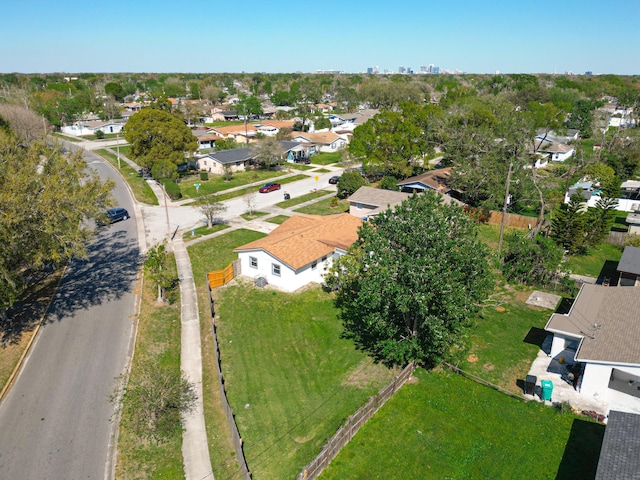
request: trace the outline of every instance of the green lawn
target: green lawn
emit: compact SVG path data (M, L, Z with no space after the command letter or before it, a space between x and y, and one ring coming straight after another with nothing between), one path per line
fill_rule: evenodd
M594 277L599 277L602 271L604 275L610 275L615 274L617 265L622 255L623 247L607 243L602 243L597 247L590 250L588 255L580 256L571 256L563 267L572 273Z
M519 401L459 376L445 372L426 372L420 369L414 374L418 382L405 384L358 433L333 461L321 476L321 480L370 479L537 479L574 479L578 480L594 478L605 427L568 413L562 414L556 410L534 402Z
M139 365L147 359L179 371L180 367L180 300L178 287L171 291L172 305L158 305L156 301L157 290L155 284L149 279L145 278L137 339L131 374L131 378L135 378L139 373ZM117 478L157 478L180 479L184 478L182 450L182 435L178 434L162 443L149 442L136 436L128 426L131 421L125 402L120 428L118 447ZM171 254L166 262L169 275L176 276L177 272L174 258Z
M458 367L515 393L522 393L521 388L517 385L517 380L524 380L546 334L541 332L553 311L538 307L530 306L524 303L534 289L518 287L517 290L503 288L497 289L492 297L496 301L484 306L475 320L474 326L469 330L470 348ZM532 340L540 340L537 344Z
M221 201L227 200L252 193L258 194L259 186L253 186L242 189L225 193L225 192L218 194L217 198ZM306 175L300 174L301 175L296 175L282 179L278 182L282 184L282 185L296 181L308 178ZM190 203L190 205L198 205L198 199L194 202Z
M270 213L266 212L255 211L251 214L248 212L241 214L240 216L244 219L248 221L268 215Z
M342 161L342 152L321 152L310 157L311 163L317 165L328 165L337 163Z
M280 202L275 205L281 208L289 208L296 205L318 198L331 193L330 191L322 190L319 190L305 194L298 197L292 197L291 199Z
M230 180L226 181L222 175L209 175L209 180L201 180L199 174L188 175L181 177L179 185L184 198L192 198L226 190L237 187L261 181L265 181L284 174L280 171L258 170L243 172L234 172ZM197 195L195 184L200 184Z
M131 188L137 201L151 205L157 205L159 204L158 200L153 191L146 181L141 177L135 169L129 166L125 161L121 160L119 170L124 179L125 179ZM95 152L108 161L118 170L118 161L116 155L105 149L100 149Z
M264 233L246 229L238 229L228 233L194 245L190 246L188 250L193 268L194 276L198 284L200 277L205 280L207 272L224 268L237 258L237 254L232 251L235 248L250 242L266 236Z
M244 449L249 467L255 479L275 479L294 478L303 466L317 455L326 441L346 419L392 378L393 373L380 365L374 365L347 340L340 338L342 328L330 295L318 287L291 294L254 287L249 281L239 286L231 286L220 290L218 332L227 391L244 444Z
M337 213L349 212L349 202L345 200L340 200L336 206L332 206L335 198L329 198L295 210L295 212L313 215L325 215Z
M279 215L275 216L265 220L265 221L279 225L283 223L290 217L286 215Z
M192 240L201 237L229 228L229 226L224 224L213 225L210 229L207 225L200 227L193 230L193 235L191 230L183 234L183 239L186 241Z

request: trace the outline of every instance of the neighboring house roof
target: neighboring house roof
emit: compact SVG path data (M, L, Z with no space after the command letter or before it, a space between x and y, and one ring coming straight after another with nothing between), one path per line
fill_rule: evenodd
M609 412L607 424L602 444L595 480L626 480L637 479L640 471L640 415L613 410Z
M239 162L243 162L249 160L253 157L253 149L245 147L246 148L240 148L225 150L218 151L210 153L206 156L221 164L227 164Z
M409 187L414 185L441 191L448 191L451 189L446 185L451 172L451 168L444 168L430 171L423 174L411 177L397 183L398 186L403 187Z
M535 146L536 151L540 151L550 153L568 153L574 150L574 148L568 145L554 141L544 140L536 137Z
M350 203L362 204L375 208L366 212L366 216L375 215L394 207L398 205L408 198L411 195L408 193L382 189L366 186L362 186L348 198Z
M625 246L622 256L618 264L617 271L620 272L629 273L637 275L640 275L640 248L631 246Z
M302 132L298 132L294 133L294 138L302 138L316 144L322 144L329 145L334 142L340 140L344 140L343 138L335 133L330 131L324 132L318 132L314 133Z
M576 354L576 359L580 361L595 361L620 364L640 365L640 291L633 287L608 287L584 283L568 314L553 314L545 327L548 331L582 338Z
M216 127L212 127L212 130L222 135L231 134L245 134L245 125L222 126ZM246 132L250 133L254 133L257 131L256 127L250 124L246 124Z
M345 250L358 239L358 229L363 222L347 213L323 216L315 215L294 215L288 219L267 236L234 249L235 252L243 252L261 250L265 251L293 269L297 270L326 255L330 255L337 249Z
M295 125L295 121L291 120L263 120L260 125L269 126L274 127L279 129L284 128L291 128Z

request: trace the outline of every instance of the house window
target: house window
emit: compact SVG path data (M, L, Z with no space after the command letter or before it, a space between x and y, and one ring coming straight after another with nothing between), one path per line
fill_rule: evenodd
M258 261L257 257L250 256L249 259L250 267L253 268L258 268Z
M356 206L356 207L358 210L362 209L362 205L361 203L357 203Z
M314 270L316 269L317 265L317 261L314 261L311 265L311 269Z
M275 276L281 276L281 265L273 263L272 266L272 274Z

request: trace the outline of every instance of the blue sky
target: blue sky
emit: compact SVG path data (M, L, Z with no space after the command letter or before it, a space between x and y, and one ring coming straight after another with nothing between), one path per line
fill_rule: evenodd
M0 0L0 73L78 72L314 72L322 68L363 73L369 66L396 72L401 65L418 71L420 66L433 64L444 69L475 73L562 73L566 71L623 74L640 74L640 50L637 46L637 23L640 16L640 0L560 0L556 1L400 0L394 2L374 0L327 0L318 2L279 0L269 2L262 0L227 1L105 0L98 2L71 0Z

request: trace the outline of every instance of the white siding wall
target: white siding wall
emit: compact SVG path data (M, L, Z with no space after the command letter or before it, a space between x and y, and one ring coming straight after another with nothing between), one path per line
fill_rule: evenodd
M265 277L269 284L277 287L285 291L292 292L310 283L321 283L324 274L331 264L333 255L329 254L323 263L320 258L314 268L310 264L296 272L271 255L263 251L254 251L252 252L239 252L239 258L241 262L241 269L242 275L251 278ZM273 275L273 264L280 265L280 276ZM251 266L250 257L257 258L257 268Z

